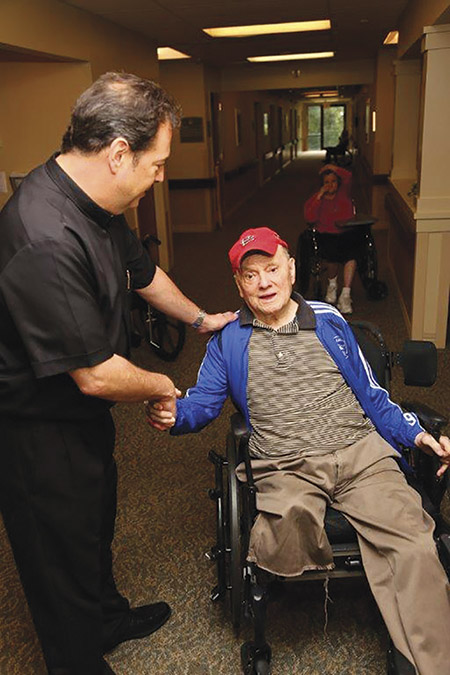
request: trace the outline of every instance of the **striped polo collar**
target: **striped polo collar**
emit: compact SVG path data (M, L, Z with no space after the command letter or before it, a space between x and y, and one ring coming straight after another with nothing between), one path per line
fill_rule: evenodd
M298 325L299 330L314 330L316 327L316 320L314 312L309 305L300 294L293 290L291 297L298 305L298 307L295 318ZM248 306L244 304L241 308L239 316L239 321L241 326L249 325L253 325L255 318Z

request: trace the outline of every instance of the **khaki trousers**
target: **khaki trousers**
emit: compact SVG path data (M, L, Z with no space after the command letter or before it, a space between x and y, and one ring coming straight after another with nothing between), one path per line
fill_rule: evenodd
M255 459L252 463L257 491L257 507L259 512L251 533L248 559L264 569L282 576L295 576L308 569L325 569L333 567L332 552L323 527L325 511L328 504L344 514L357 532L364 567L370 586L395 646L416 668L419 675L450 675L450 590L446 575L439 561L432 535L435 522L422 509L420 496L408 485L394 458L395 454L391 446L374 432L352 446L326 455L301 458ZM238 478L245 481L245 471L242 465L237 469Z

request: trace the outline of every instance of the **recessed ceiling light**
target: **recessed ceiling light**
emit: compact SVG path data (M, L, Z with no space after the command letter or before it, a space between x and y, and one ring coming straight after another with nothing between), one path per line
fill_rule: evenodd
M399 32L395 30L396 31L390 31L386 36L383 42L383 44L387 45L398 44L399 38Z
M300 60L322 58L330 58L334 56L333 50L328 52L316 52L308 53L286 54L275 55L261 56L247 57L247 60L251 62L273 62L277 61Z
M304 95L307 98L328 97L334 97L338 96L338 91L336 90L327 90L325 91L306 92Z
M184 53L174 49L170 47L158 47L157 52L158 60L169 60L182 59L191 58L190 56Z
M309 21L253 25L224 27L208 28L201 29L206 33L212 37L245 37L259 35L322 30L327 30L331 28L331 23L328 18L323 20Z

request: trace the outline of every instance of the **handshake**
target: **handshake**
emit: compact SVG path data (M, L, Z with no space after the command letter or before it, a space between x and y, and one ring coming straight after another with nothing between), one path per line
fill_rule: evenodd
M152 401L144 401L145 411L148 423L153 427L161 431L165 431L174 426L176 419L176 398L181 397L181 391L175 388L175 396L167 397Z

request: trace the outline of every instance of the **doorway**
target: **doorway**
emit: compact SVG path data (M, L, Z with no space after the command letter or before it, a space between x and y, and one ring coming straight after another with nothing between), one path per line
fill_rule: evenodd
M320 150L326 147L337 145L339 137L346 126L346 106L342 104L332 104L323 103L308 105L307 116L308 131L307 136L307 150Z

